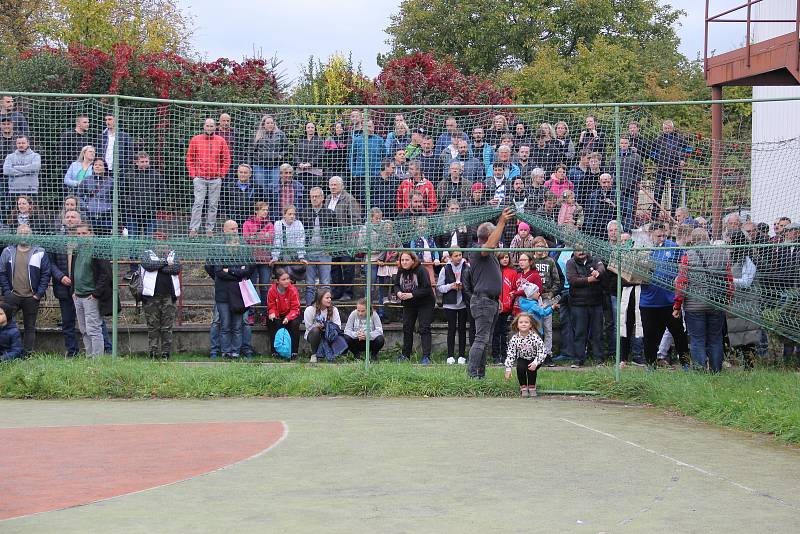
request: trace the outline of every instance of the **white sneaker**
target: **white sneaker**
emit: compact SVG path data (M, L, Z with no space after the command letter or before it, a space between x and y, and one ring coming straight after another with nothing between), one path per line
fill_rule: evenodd
M315 364L316 364L318 360L316 355L312 355L310 358L310 363Z
M465 365L467 362L466 358L462 357L459 357L457 361L458 364L461 365Z
M448 365L452 365L455 364L456 361L455 358L451 357L448 357L446 361L446 362Z

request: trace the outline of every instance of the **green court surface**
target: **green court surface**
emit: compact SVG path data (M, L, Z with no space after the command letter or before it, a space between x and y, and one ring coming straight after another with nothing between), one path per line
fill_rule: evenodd
M536 399L374 399L352 398L110 401L0 401L0 430L10 432L3 449L14 448L13 432L24 428L123 425L283 422L284 436L227 467L163 485L94 502L0 521L0 533L144 532L391 532L606 532L800 532L800 450L773 443L768 437L721 429L649 408L597 401L540 397ZM160 449L157 441L148 445L155 463L163 465L186 460L180 456L203 454L203 441L181 449ZM87 467L65 456L64 464L74 479ZM37 452L34 446L29 461L35 466ZM121 455L116 461L126 463L131 456ZM59 486L58 475L53 474L52 487ZM210 436L208 448L219 442Z

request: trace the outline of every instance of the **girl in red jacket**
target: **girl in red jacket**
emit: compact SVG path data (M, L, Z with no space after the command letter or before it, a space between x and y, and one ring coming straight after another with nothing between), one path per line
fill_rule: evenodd
M522 286L527 282L536 285L541 293L543 283L540 275L533 262L532 253L523 252L519 254L518 261L520 272L516 280L514 295L515 303L513 309L513 313L515 316L519 314L521 310L516 302L516 298L525 297L525 292Z
M515 297L514 294L517 288L517 283L518 273L510 266L510 256L508 252L498 252L497 257L501 267L502 277L502 287L499 304L499 311L493 333L492 348L493 364L500 364L504 362L507 355L507 351L509 320L512 312Z
M275 281L270 288L267 295L268 315L267 325L273 345L273 354L275 335L280 328L285 327L290 334L292 342L292 359L297 359L300 335L300 307L299 294L288 273L282 268L274 268L274 275Z

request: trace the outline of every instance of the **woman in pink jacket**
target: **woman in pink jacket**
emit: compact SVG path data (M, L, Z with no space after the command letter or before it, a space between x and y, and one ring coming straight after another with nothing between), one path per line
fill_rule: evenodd
M255 268L251 280L261 295L262 304L266 305L267 300L266 296L271 283L271 269L270 265L271 257L271 249L274 238L274 224L270 221L268 203L260 201L255 203L254 214L243 225L243 237L246 244L256 247L252 251L252 255L255 262ZM266 307L259 308L261 316L261 323L266 325L267 317Z

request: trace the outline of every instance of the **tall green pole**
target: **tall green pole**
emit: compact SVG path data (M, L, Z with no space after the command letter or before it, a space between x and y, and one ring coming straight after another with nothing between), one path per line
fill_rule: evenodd
M364 175L365 197L366 259L366 288L365 292L366 302L365 345L365 367L368 367L371 359L370 349L371 341L370 337L372 318L372 306L371 302L372 294L371 288L372 280L372 262L371 258L372 246L372 227L370 209L371 211L371 188L369 144L369 131L368 127L369 115L369 109L365 107L363 110L363 119L364 161L365 170Z
M616 105L614 109L615 115L615 170L616 178L615 178L617 234L617 241L611 244L611 254L612 260L617 264L616 302L616 306L612 306L612 313L615 313L614 321L616 325L615 340L615 381L620 382L621 340L621 321L620 317L621 297L622 288L621 283L622 278L621 249L622 244L620 239L623 228L622 221L621 198L621 172L620 131L621 127L620 120L620 107Z
M119 98L114 96L113 112L115 123L115 140L113 148L113 178L112 201L112 233L111 237L113 253L112 270L113 295L112 300L112 359L116 358L118 354L118 327L119 279L118 247L113 244L117 241L120 235L119 228L119 195L120 183L119 160L120 125L119 116Z

